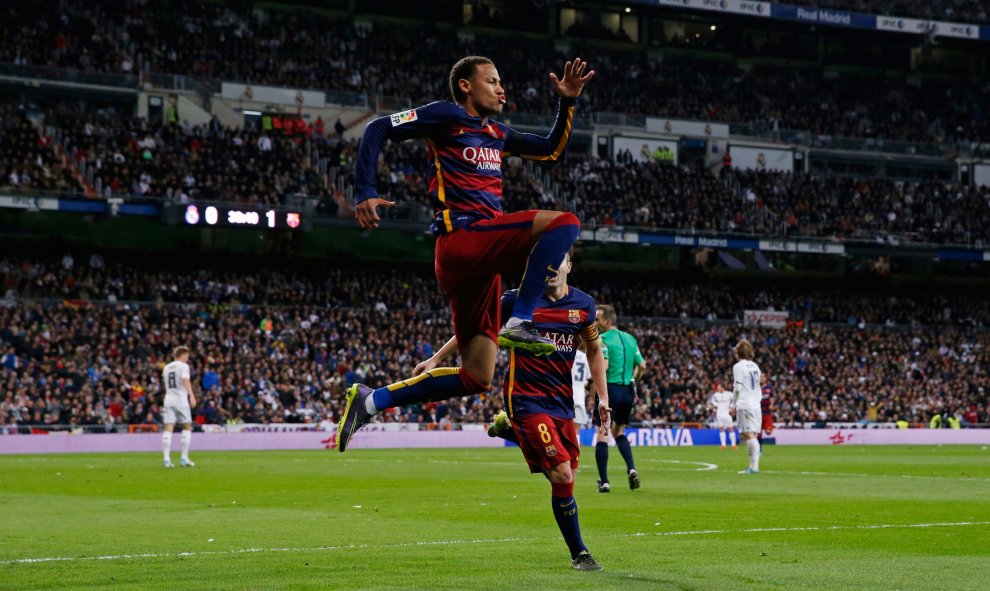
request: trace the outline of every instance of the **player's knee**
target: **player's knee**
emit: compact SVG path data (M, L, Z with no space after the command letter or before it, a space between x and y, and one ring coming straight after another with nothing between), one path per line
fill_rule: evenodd
M576 215L570 212L562 212L553 219L546 227L546 232L564 226L575 226L577 230L580 230L581 225L580 221Z
M574 481L573 472L570 468L570 464L565 462L558 465L551 469L547 475L552 484L561 484L565 485L570 484L572 485Z
M493 376L485 374L480 377L473 373L462 368L459 374L460 379L466 393L471 394L476 394L483 393L488 391L492 383Z

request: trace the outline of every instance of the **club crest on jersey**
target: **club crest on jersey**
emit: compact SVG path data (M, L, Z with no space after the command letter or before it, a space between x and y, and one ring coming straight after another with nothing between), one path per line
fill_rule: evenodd
M390 117L391 123L393 127L397 126L417 120L417 114L415 109L409 110L393 114Z
M576 309L568 309L568 319L570 323L576 323L580 322L580 310Z
M545 451L547 456L550 457L554 457L558 452L557 447L554 445L550 445L545 447Z

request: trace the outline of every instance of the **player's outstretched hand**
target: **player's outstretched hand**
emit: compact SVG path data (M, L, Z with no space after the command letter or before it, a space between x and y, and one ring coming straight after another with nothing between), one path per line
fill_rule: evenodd
M606 401L599 401L599 406L598 410L600 415L601 424L599 427L599 431L602 436L608 436L610 431L611 417L611 409Z
M559 95L565 98L577 98L581 93L585 84L595 75L595 71L591 70L585 75L584 73L588 63L583 61L579 58L575 58L575 60L565 62L563 77L558 78L556 74L551 72L550 75L551 80L555 86Z
M378 197L374 197L358 203L355 209L355 218L359 226L363 229L373 230L378 228L381 220L377 210L378 206L391 207L395 206L395 202Z
M425 372L435 368L439 362L432 357L418 364L414 369L412 373L413 377L417 376Z

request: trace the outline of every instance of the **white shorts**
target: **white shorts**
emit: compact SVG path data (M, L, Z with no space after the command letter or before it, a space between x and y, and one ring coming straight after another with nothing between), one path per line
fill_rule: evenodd
M740 433L759 433L762 426L762 412L759 410L737 409L736 414L737 415L738 429Z
M188 404L182 405L178 405L164 404L162 412L162 419L164 424L191 424L192 422L190 406Z
M575 416L574 420L576 424L580 427L587 427L590 423L590 418L585 407L582 403L581 405L575 405Z
M717 428L730 428L734 426L733 418L727 413L723 414L717 413L715 418L714 425Z

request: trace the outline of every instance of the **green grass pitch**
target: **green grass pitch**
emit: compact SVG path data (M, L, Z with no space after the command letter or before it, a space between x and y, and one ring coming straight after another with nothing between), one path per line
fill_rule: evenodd
M550 487L542 477L530 475L517 449L257 452L194 452L195 468L164 470L157 454L0 456L0 589L464 589L468 590L623 589L732 590L990 589L990 451L979 446L766 447L759 476L737 475L747 462L744 449L725 451L714 448L634 448L644 487L634 493L627 488L618 453L611 451L612 494L596 493L593 450L586 449L576 488L584 540L605 569L601 572L574 572L550 511Z

